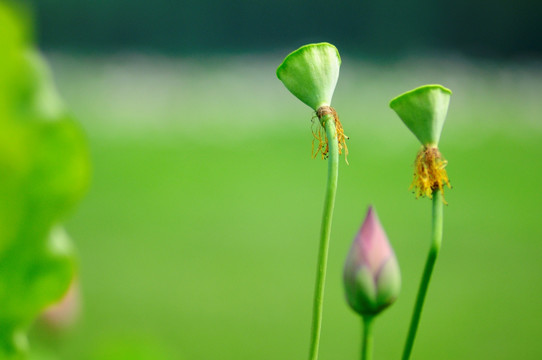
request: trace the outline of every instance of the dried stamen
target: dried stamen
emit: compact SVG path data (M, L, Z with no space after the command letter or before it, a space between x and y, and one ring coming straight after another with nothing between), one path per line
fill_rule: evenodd
M334 108L327 106L323 106L317 109L316 115L320 121L318 125L314 120L313 122L312 133L314 138L312 144L312 155L314 159L320 151L323 160L328 157L329 147L327 135L324 127L325 123L323 119L325 115L332 115L335 122L339 154L342 154L344 147L345 160L348 165L347 154L348 156L348 149L345 140L350 138L344 134L344 130L337 114ZM318 145L315 152L315 145L316 141Z
M414 178L410 188L415 190L416 197L421 197L425 196L432 199L432 193L436 190L440 191L444 201L444 184L451 188L447 173L445 169L447 162L442 156L437 147L423 147L419 152L416 158L415 167Z

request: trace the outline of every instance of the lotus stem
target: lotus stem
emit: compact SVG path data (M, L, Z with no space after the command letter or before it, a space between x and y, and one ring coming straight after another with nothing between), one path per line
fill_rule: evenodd
M332 114L324 114L320 120L325 129L329 145L328 160L328 175L321 229L316 278L316 282L314 294L313 312L310 347L309 360L318 360L318 354L321 330L323 310L323 305L325 282L328 258L328 254L333 212L336 195L338 176L339 152L335 119Z
M432 240L418 292L408 334L403 353L402 360L409 360L411 354L415 339L427 291L436 260L441 247L443 228L443 200L439 193L439 189L433 190L432 199Z

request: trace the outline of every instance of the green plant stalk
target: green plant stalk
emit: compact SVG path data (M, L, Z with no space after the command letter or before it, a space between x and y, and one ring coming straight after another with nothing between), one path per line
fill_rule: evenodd
M402 360L408 360L410 357L424 304L425 298L433 270L437 257L441 247L443 228L443 200L441 195L438 190L434 190L432 196L433 200L432 213L432 240L431 245L420 284L407 338L404 349Z
M329 145L328 160L328 175L321 230L316 279L313 307L313 313L309 359L318 360L318 354L320 338L322 320L324 289L328 257L328 253L333 211L336 195L338 176L338 170L339 156L337 135L336 131L335 120L331 114L322 117L321 122L325 129Z
M363 318L363 335L361 353L361 360L371 360L373 357L373 324L374 316L367 316Z

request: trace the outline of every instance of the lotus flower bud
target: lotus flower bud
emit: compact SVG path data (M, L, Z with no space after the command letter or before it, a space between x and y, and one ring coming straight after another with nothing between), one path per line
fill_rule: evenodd
M338 51L335 46L328 43L320 43L306 45L288 55L277 70L277 76L291 93L304 103L316 111L323 106L330 106L332 97L338 80L339 72L341 61Z
M344 280L346 299L351 308L362 316L374 316L394 302L400 292L401 280L399 265L385 233L374 209L370 207L362 226L355 238L348 254L344 269Z
M45 309L40 317L41 321L52 330L59 331L69 328L75 324L80 314L80 308L81 304L80 295L79 284L77 279L73 279L68 290L61 300Z

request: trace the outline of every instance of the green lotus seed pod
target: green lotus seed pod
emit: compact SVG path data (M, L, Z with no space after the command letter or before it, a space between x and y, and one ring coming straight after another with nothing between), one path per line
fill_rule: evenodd
M427 147L431 146L436 147L438 144L446 116L450 99L452 92L448 89L440 85L425 85L412 90L400 95L392 100L389 105L398 115L405 124L419 140L422 144Z
M329 106L337 83L341 61L338 51L335 46L328 43L320 43L306 45L288 55L283 62L277 69L277 76L284 84L288 90L300 100L315 111L322 106Z

